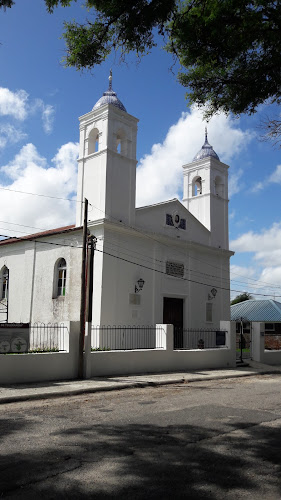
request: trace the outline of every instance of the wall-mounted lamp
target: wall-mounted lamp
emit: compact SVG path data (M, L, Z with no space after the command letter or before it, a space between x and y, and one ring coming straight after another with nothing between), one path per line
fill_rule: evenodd
M211 289L211 293L208 294L208 300L210 300L214 299L217 293L217 289L213 288Z
M141 277L137 282L135 286L135 293L137 293L142 290L145 283L145 282Z

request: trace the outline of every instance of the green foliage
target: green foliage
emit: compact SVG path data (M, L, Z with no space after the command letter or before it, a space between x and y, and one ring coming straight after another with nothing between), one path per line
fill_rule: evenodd
M14 0L0 0L0 8L3 8L5 11L7 7L10 8L11 8L13 4L14 6Z
M85 5L90 17L82 25L74 21L66 23L63 36L66 42L67 50L65 61L66 66L75 66L78 70L92 68L102 63L113 50L121 55L122 61L129 52L134 52L139 56L147 54L156 44L156 35L162 35L166 50L174 55L181 65L181 70L178 76L180 83L187 88L188 102L207 107L206 118L219 111L232 112L238 115L245 112L250 114L255 112L258 105L264 102L280 103L281 97L280 77L281 73L281 39L280 35L281 23L281 0L108 0L85 0ZM52 13L57 6L67 7L77 0L44 0L48 11ZM0 0L0 7L12 7L14 0Z
M233 305L244 301L251 300L253 297L247 292L245 292L237 296L232 300L230 304Z
M38 348L36 349L28 350L28 352L19 352L13 353L15 352L1 353L2 354L7 355L24 354L44 353L48 353L59 352L59 349L57 348Z
M207 1L195 1L191 9L189 1L184 14L175 22L172 28L172 42L170 42L170 50L175 52L179 58L184 70L179 76L180 82L189 89L187 95L191 102L195 102L200 105L208 104L207 115L211 115L221 110L227 113L232 112L237 115L245 112L250 114L256 111L258 105L266 101L280 103L281 93L280 81L281 61L280 55L281 49L281 39L280 35L281 21L281 2L265 0L209 0Z
M91 352L102 351L109 351L112 350L108 347L101 347L95 348L91 347Z

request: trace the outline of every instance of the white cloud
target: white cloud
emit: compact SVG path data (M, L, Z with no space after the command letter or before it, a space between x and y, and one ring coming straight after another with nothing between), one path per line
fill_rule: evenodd
M231 288L231 300L244 290L246 291L253 288L252 287L255 282L253 280L257 278L257 270L254 266L252 267L247 267L235 265L230 265Z
M44 105L42 113L43 128L46 133L49 134L51 133L53 129L54 117L55 110L53 106L49 105Z
M281 184L281 165L277 165L276 169L275 170L270 176L266 178L263 181L255 183L251 190L254 193L259 192L272 183Z
M19 120L23 120L26 119L28 111L27 110L28 93L23 90L19 90L15 92L11 91L7 88L0 87L0 115L5 116L11 116Z
M276 168L276 169L271 175L268 180L269 183L276 183L281 184L281 165L278 165Z
M243 187L243 183L241 182L241 178L243 174L243 170L241 169L240 169L237 171L232 173L229 178L228 189L229 194L229 198L231 198L233 195L238 193L242 188Z
M281 223L275 223L269 228L264 229L259 232L250 231L243 234L235 240L230 242L230 248L236 252L248 252L253 253L252 262L252 266L247 267L242 274L248 278L252 275L251 269L255 269L256 275L257 283L252 285L251 291L256 293L274 296L274 293L281 295Z
M259 279L264 282L273 284L277 285L276 292L279 296L280 297L281 293L280 293L281 273L281 265L274 267L268 267L264 268L261 274ZM272 294L272 288L270 293ZM279 263L280 265L280 261L279 259ZM280 301L279 297L278 301Z
M255 267L246 267L235 265L231 265L230 268L232 279L239 281L239 278L244 279L246 275L249 278L251 278L255 276L256 275L256 271Z
M7 144L14 144L27 137L27 134L26 134L12 125L8 123L4 124L0 124L0 148L4 148Z
M277 223L274 223L270 228L262 230L259 234L252 231L247 232L240 236L236 240L232 240L230 244L230 248L235 251L244 252L254 252L258 254L260 252L272 252L277 248L281 248L281 222Z
M45 104L43 100L38 98L32 99L29 98L29 94L24 90L19 90L15 92L12 91L7 88L0 87L0 116L8 116L21 121L25 120L30 116L41 111L43 128L48 135L52 132L54 119L55 110L53 106L49 104ZM3 138L1 144L3 144Z
M264 188L266 184L266 182L258 182L252 187L251 192L255 193L260 192L263 188L264 190Z
M151 153L141 158L137 173L137 206L144 205L169 199L179 197L182 187L182 165L189 163L201 147L204 141L204 124L201 111L194 107L188 112L184 113L176 124L171 126L162 144L153 144ZM253 136L249 131L243 131L237 127L238 121L221 114L213 117L208 125L208 139L223 162L228 162L247 145ZM234 193L238 190L238 179L243 174L240 170L233 179Z
M21 224L29 224L37 228L45 229L63 226L74 222L76 203L68 201L23 194L11 190L33 193L37 193L58 198L70 198L76 190L78 145L71 142L62 146L52 160L52 166L48 165L46 158L42 157L33 144L26 144L10 163L0 168L10 182L1 186L12 191L0 189L0 210L1 220ZM15 230L30 232L36 232L36 229L30 231L26 228L17 227L13 225L13 230L8 224L5 234L15 234Z

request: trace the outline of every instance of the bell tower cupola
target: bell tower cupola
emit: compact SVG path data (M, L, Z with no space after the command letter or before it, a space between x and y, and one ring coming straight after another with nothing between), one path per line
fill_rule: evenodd
M183 204L210 232L210 245L225 249L229 249L228 222L228 165L221 162L217 154L209 143L206 128L205 131L205 141L201 149L196 155L191 163L183 166L184 185L183 188Z
M90 204L90 219L94 221L106 218L115 221L121 221L128 224L134 223L135 211L136 167L137 162L136 157L137 125L138 119L127 113L126 109L112 88L112 72L110 71L108 90L104 92L102 96L96 103L91 111L80 118L80 144L78 164L78 176L77 199L82 200L86 197ZM81 226L83 222L83 204L77 202L76 226Z

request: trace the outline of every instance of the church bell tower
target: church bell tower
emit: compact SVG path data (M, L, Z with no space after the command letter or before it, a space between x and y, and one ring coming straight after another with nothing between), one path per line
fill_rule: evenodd
M121 221L127 224L133 224L135 215L136 163L136 150L137 128L138 119L128 113L112 88L112 73L110 72L108 89L98 101L90 112L80 117L80 144L78 164L78 176L77 199L83 201L86 197L90 204L89 218L94 221L106 218L113 221ZM81 226L83 222L83 204L77 202L76 226Z
M218 156L209 143L206 128L205 133L205 142L191 163L183 166L184 183L183 192L183 205L211 232L210 241L211 245L218 248L229 249L228 222L228 166L220 161Z

